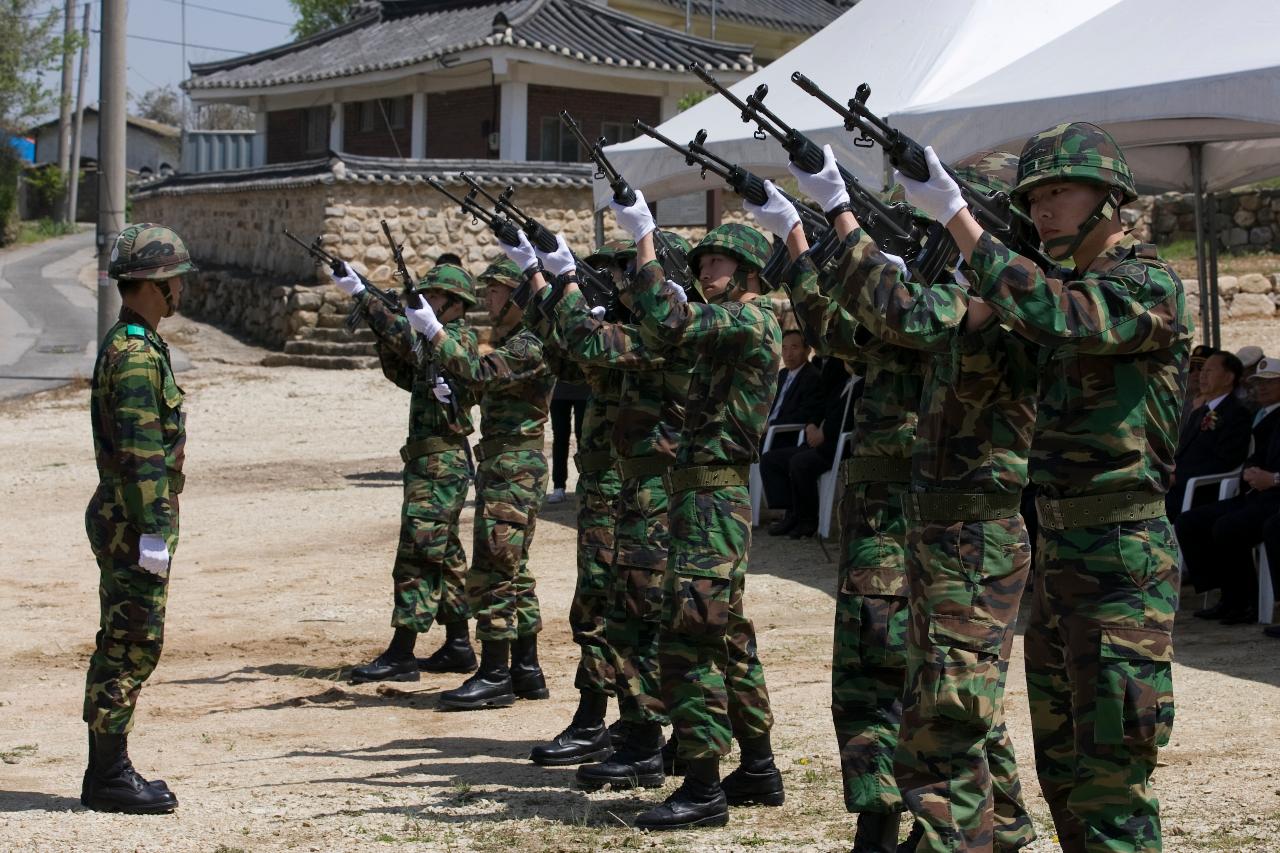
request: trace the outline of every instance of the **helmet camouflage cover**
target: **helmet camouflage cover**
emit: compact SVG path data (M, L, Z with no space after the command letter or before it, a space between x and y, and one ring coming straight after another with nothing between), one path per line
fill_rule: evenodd
M661 230L657 232L662 235L669 243L672 243L687 255L693 248L691 243L685 238L676 232L668 230Z
M163 280L199 270L192 261L184 242L172 229L155 223L137 223L129 226L119 233L113 246L108 267L108 274L111 278L135 280Z
M731 257L758 272L763 269L771 253L771 243L760 231L747 225L736 223L725 223L713 229L688 254L689 265L696 270L698 263L697 259L702 255L714 252Z
M1024 207L1027 192L1036 186L1048 182L1062 180L1088 181L1118 190L1122 195L1122 204L1136 200L1137 194L1133 179L1122 150L1110 134L1096 125L1085 122L1073 122L1059 125L1036 134L1027 141L1020 155L1016 186L1013 191L1014 198Z
M616 239L605 242L583 260L593 268L599 268L611 263L622 262L635 256L636 248L634 241L627 239Z
M463 268L452 264L439 264L427 272L414 288L414 293L435 290L458 296L469 307L477 304L473 279Z
M523 276L522 271L516 263L504 257L494 261L477 277L477 281L482 284L498 284L513 289L517 288L521 284Z
M959 177L988 192L1001 192L1010 194L1018 178L1019 157L1011 153L996 151L983 151L951 163L952 167Z

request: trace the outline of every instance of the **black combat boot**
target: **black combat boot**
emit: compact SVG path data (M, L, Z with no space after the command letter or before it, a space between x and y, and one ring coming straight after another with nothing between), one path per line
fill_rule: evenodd
M173 812L178 806L178 800L163 781L149 782L139 775L132 765L127 752L127 734L96 734L91 732L89 763L83 780L81 804L96 811L136 814L160 814Z
M437 673L469 673L477 670L478 662L470 640L468 621L446 624L446 638L440 647L428 657L416 659L419 671Z
M662 752L664 773L669 776L677 777L685 775L686 762L678 756L678 740L676 731L673 727L672 734L663 747Z
M441 693L437 707L446 710L473 710L491 707L510 707L515 701L508 661L511 645L506 641L483 641L481 658L478 671L456 689Z
M736 806L753 804L772 806L781 806L785 800L782 776L775 763L768 734L763 737L740 740L742 755L740 765L723 780L722 787L728 804Z
M585 764L579 767L575 775L578 786L586 790L596 790L608 784L616 790L638 787L652 788L661 786L664 781L662 766L662 750L663 741L661 727L658 723L635 724L629 730L627 740L605 761L593 764Z
M896 853L915 853L920 843L923 839L924 833L923 829L918 820L913 825L908 837L900 844L896 847Z
M357 684L378 681L416 681L420 680L418 664L413 652L418 634L410 628L397 627L387 649L370 663L352 668L350 683Z
M624 744L630 735L632 723L626 720L619 718L607 727L607 729L613 749L616 750Z
M636 818L635 827L639 829L667 830L725 826L728 821L728 804L725 793L720 784L718 773L719 757L689 760L683 784L660 805L641 814Z
M539 664L537 654L537 634L532 634L524 637L520 637L511 643L511 661L510 672L513 691L518 698L532 700L549 699L549 691L546 686L543 672Z
M895 853L898 849L898 835L901 812L863 812L858 815L853 847L850 853ZM911 850L915 848L913 841Z
M568 727L548 743L535 746L531 752L530 759L536 764L543 766L563 766L601 761L607 758L613 750L608 729L603 724L608 699L606 695L581 691L578 709Z

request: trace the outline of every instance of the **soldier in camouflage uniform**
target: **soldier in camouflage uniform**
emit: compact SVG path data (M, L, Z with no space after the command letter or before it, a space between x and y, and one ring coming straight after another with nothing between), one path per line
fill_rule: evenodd
M907 570L911 616L908 637L908 681L895 768L896 779L917 821L910 844L916 850L1018 849L1034 840L1034 830L1021 798L1013 750L1003 723L1002 696L1017 612L1029 566L1029 542L1019 511L1035 417L1037 370L1035 347L1003 329L988 316L981 327L964 325L971 295L958 274L956 284L923 285L905 280L901 267L882 254L849 212L836 213L832 222L848 247L836 272L838 299L876 337L932 354L926 374L916 438L912 451L912 485L903 502L908 522ZM986 152L958 165L958 172L988 192L1008 192L1016 175L1017 157ZM815 175L799 174L801 188L830 205L848 199L829 147L826 168ZM812 260L802 255L795 264L813 278Z
M354 297L354 310L374 332L383 375L410 394L409 435L402 449L404 496L402 505L399 543L393 569L393 637L387 649L370 663L352 669L352 683L419 680L419 670L471 672L477 665L468 635L468 615L464 584L467 559L457 530L471 475L466 437L473 431L470 414L473 399L468 388L449 382L434 364L418 359L418 337L403 314L391 311L381 300L372 297L349 266L343 276L335 276L336 284ZM439 264L420 281L414 290L434 306L445 333L462 351L476 353L476 335L465 320L465 312L477 303L471 278L459 265ZM418 635L427 632L436 620L446 625L446 641L439 651L421 661L413 655Z
M1007 327L1043 347L1037 421L1030 456L1040 522L1036 589L1025 641L1027 679L1039 778L1064 851L1158 851L1161 845L1158 804L1149 787L1159 748L1169 740L1174 716L1171 631L1180 587L1176 543L1164 511L1191 339L1191 324L1180 280L1154 249L1125 234L1118 210L1137 195L1119 145L1100 127L1079 122L1053 127L1031 138L1022 151L1013 198L1028 211L1051 258L1074 260L1074 271L1043 270L987 234L965 209L958 189L927 150L931 176L927 184L902 179L911 202L946 224L974 272L974 288Z
M168 349L157 330L160 319L174 315L182 294L182 276L196 269L181 238L167 227L144 222L122 230L113 247L108 273L116 279L123 303L119 318L103 339L95 365L91 389L91 423L99 482L85 512L86 532L100 571L100 625L87 674L83 718L88 725L89 753L80 802L93 810L139 814L172 812L179 803L164 781L146 781L132 766L126 745L141 687L156 667L162 650L169 572L179 533L179 496L184 484L185 415L182 409L183 394L175 380Z
M405 309L411 323L427 342L425 356L480 396L481 440L477 445L476 503L472 564L467 574L467 596L483 651L478 671L458 688L440 694L440 708L460 710L511 706L516 698L543 699L549 695L537 656L537 634L542 628L534 580L528 569L528 554L549 476L542 442L556 370L548 364L544 343L521 323L519 313L508 310L512 295L522 282L505 263L491 264L478 278L486 287L486 303L493 321L494 351L482 357L448 336L429 306Z
M637 817L638 828L663 829L725 825L728 800L780 805L784 798L782 778L774 763L769 734L773 721L752 623L744 616L743 596L751 529L747 483L749 465L758 459L758 446L774 392L781 351L781 330L770 300L763 298L760 274L769 253L768 241L758 231L742 225L724 225L712 230L689 255L709 304L689 303L683 289L668 284L655 255L652 217L640 192L632 206L612 205L619 222L637 242L638 275L630 287L642 341L657 351L674 350L694 360L685 419L676 464L668 475L670 544L658 654L663 699L677 735L686 774L682 786L662 804ZM732 736L742 748L742 764L720 786L719 761L730 749Z

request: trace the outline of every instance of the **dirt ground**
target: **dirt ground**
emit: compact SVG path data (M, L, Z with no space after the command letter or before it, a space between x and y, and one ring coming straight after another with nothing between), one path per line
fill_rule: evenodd
M664 794L575 791L572 768L542 769L526 761L531 745L558 732L572 714L575 653L565 621L574 577L572 503L545 507L531 558L546 619L542 653L553 698L495 711L450 714L433 711L437 692L457 685L460 676L432 676L393 688L345 685L345 671L378 652L388 639L390 579L400 499L397 450L404 437L408 397L376 373L257 367L261 353L207 326L178 318L162 330L189 353L196 368L181 376L189 410L188 479L169 605L167 643L159 669L143 692L131 751L140 770L166 779L183 804L172 817L131 817L89 813L77 804L86 743L80 716L83 675L97 623L97 573L83 533L82 510L95 484L85 384L0 406L0 586L0 656L0 850L174 851L345 850L575 851L615 849L829 851L848 849L853 825L842 806L828 695L834 569L817 544L756 538L748 594L777 717L775 740L789 795L782 809L735 809L726 830L655 836L628 828L634 816ZM1166 850L1275 851L1280 826L1280 642L1263 638L1256 626L1226 628L1192 619L1184 609L1177 634L1178 723L1155 780L1165 815ZM1029 850L1057 850L1032 768L1020 641L1011 673L1007 712L1041 839ZM1228 344L1280 342L1273 325L1229 328ZM440 641L434 631L419 646L426 653Z

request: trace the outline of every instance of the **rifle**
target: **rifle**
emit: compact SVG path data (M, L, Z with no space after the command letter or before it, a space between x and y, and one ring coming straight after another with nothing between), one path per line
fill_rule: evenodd
M958 256L958 251L942 224L934 224L922 229L907 204L887 204L865 186L847 169L836 164L850 196L850 204L858 221L882 250L901 256L912 270L914 277L925 284L940 280ZM743 122L758 126L753 135L762 141L772 135L788 153L790 161L803 171L814 175L823 168L824 156L822 149L804 134L784 122L763 104L768 92L768 86L762 83L744 100L733 94L699 64L691 62L689 69L739 109Z
M396 242L391 233L386 219L381 219L381 226L390 246L393 258L396 264L398 273L402 279L403 291L403 298L406 304L414 308L421 308L422 298L415 290L416 283L412 274L407 267L402 252L403 244Z
M879 144L885 151L894 167L904 175L916 181L927 181L930 175L923 147L870 110L865 104L871 93L869 85L863 82L846 105L841 104L798 70L791 75L792 82L841 116L846 130L860 134L854 141L855 146L864 147ZM1030 258L1044 270L1054 269L1057 265L1040 250L1040 243L1032 222L1022 211L1015 207L1007 193L998 191L987 192L958 176L950 166L943 164L943 169L959 186L964 200L980 224L1016 252Z
M521 223L521 227L531 244L544 253L554 252L558 246L556 235L530 215L521 210L511 199L515 191L514 186L508 186L496 197L487 192L474 178L461 171L458 175L471 186L473 194L477 192L492 204L496 213L510 218ZM583 295L592 307L607 306L616 289L611 277L604 276L573 253L580 287Z
M597 167L595 177L607 181L613 191L614 201L624 206L634 205L636 199L636 193L609 161L602 151L606 140L602 137L593 144L587 138L577 123L566 110L561 110L560 117ZM653 235L656 255L667 277L677 283L688 293L697 293L693 286L695 278L690 269L685 251L662 231L655 228Z
M282 229L285 236L300 246L319 263L328 265L335 277L345 275L345 266L343 261L322 248L321 237L316 237L312 244L305 243L286 229ZM355 272L368 293L383 303L386 308L394 314L400 314L403 310L400 300L397 296L376 286L363 275ZM357 304L353 306L346 319L346 327L349 332L353 332L358 324L360 317Z

